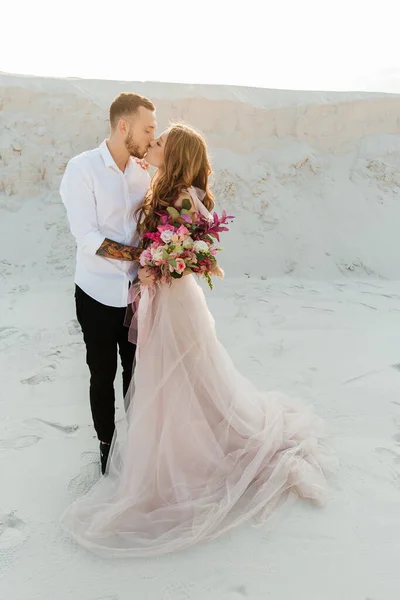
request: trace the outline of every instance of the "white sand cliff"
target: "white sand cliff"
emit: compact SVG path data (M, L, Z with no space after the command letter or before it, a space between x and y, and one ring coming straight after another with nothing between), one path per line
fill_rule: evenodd
M233 87L34 78L2 74L0 78L0 366L1 372L0 403L0 600L241 600L398 600L400 580L397 565L400 548L400 259L400 95L278 91ZM270 526L254 529L250 523L215 541L176 555L150 560L103 561L79 548L59 530L59 517L65 506L97 476L97 447L90 419L84 347L74 313L73 282L75 249L57 189L68 158L101 142L107 134L107 107L117 92L130 90L147 95L156 103L160 130L173 120L183 120L201 129L209 142L214 170L214 190L218 210L224 208L238 219L223 240L226 277L208 297L220 337L240 369L264 389L278 389L307 400L326 421L328 437L342 464L331 483L332 499L326 508L317 509L300 502L289 510L279 511Z

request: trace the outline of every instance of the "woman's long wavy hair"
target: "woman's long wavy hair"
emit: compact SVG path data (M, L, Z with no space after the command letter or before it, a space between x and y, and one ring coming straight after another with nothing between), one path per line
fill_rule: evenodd
M135 215L137 222L137 231L140 236L147 232L155 232L160 221L157 213L173 205L181 193L189 187L194 186L205 191L205 196L202 201L210 212L214 207L214 199L208 185L208 179L212 171L207 152L206 142L200 133L194 129L182 124L174 124L169 128L164 150L164 165L156 171L152 179L149 190L145 197L143 205L136 211ZM148 240L142 240L142 247L148 246Z

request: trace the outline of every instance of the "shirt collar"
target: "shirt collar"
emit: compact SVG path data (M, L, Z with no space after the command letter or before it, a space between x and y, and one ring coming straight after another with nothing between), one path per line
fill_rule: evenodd
M100 151L106 167L111 167L116 169L119 170L108 148L106 139L101 143L100 147Z

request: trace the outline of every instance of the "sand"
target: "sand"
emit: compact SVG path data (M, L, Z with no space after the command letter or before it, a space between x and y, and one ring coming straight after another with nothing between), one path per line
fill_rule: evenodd
M2 481L0 507L0 600L242 600L398 600L400 579L397 562L400 547L400 352L398 348L400 313L400 202L400 95L291 92L233 87L49 79L1 75L0 80L0 319L0 472ZM225 208L238 217L223 241L226 278L207 294L220 337L240 369L263 389L278 389L307 400L326 421L328 440L340 459L340 470L331 481L331 501L320 510L301 502L280 512L270 524L257 529L248 524L213 542L161 559L105 561L82 550L60 531L59 518L64 508L98 476L97 445L90 418L84 347L75 317L73 296L74 248L57 188L67 159L101 142L107 134L107 107L116 92L130 90L146 94L157 104L160 130L171 120L184 120L203 130L209 142L214 168L214 187L218 210ZM119 406L122 388L118 379Z

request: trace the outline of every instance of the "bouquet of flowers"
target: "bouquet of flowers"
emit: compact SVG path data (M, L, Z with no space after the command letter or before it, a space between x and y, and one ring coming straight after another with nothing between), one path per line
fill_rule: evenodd
M215 212L212 219L198 213L190 213L191 204L188 199L183 201L181 210L170 206L166 211L159 213L160 222L156 232L144 234L144 238L151 240L151 244L142 252L139 260L142 267L147 267L149 275L157 282L170 283L174 279L179 279L186 273L192 273L205 278L210 288L213 288L211 276L223 278L224 274L217 261L216 255L222 248L215 246L215 241L220 241L219 232L228 231L227 225L234 217L228 216L224 210L220 218Z

